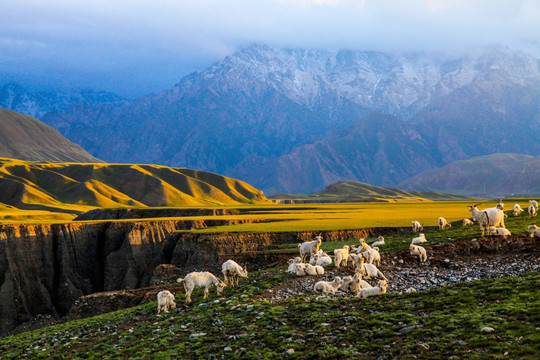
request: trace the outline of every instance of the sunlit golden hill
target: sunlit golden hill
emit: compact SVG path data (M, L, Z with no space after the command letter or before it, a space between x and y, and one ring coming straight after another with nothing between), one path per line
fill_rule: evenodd
M30 116L25 115L9 110L0 108L0 156L4 157L28 160L55 161L94 162L102 162L95 158L82 148L63 137L57 130Z
M180 168L173 168L155 165L135 165L127 164L31 162L4 158L0 158L0 202L18 209L81 213L92 208L138 207L201 206L248 204L269 202L261 191L244 182L207 172Z

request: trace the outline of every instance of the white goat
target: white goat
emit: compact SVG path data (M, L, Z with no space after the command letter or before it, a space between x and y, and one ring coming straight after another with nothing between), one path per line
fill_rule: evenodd
M366 260L367 263L377 265L375 266L380 266L381 258L379 251L379 248L375 247L371 249L362 253L362 257Z
M311 276L322 275L324 274L324 269L323 267L318 265L304 264L304 270L306 274Z
M504 214L502 210L495 208L488 208L481 211L477 209L477 204L470 207L469 211L471 211L472 216L474 220L478 221L482 236L484 235L484 231L489 229L489 226L492 226L505 228L504 221Z
M370 287L368 288L362 289L358 292L356 296L359 297L366 298L370 296L378 295L386 293L386 291L388 284L387 280L379 280L378 285L374 287Z
M529 232L531 238L535 236L540 238L540 228L534 224L528 227L527 232Z
M474 224L473 221L469 220L471 219L465 218L462 223L463 227Z
M296 258L289 259L288 262L288 269L285 271L290 273L295 272L296 266L296 264L298 264L302 262L302 259L299 257L294 257Z
M171 292L167 290L163 290L158 293L157 296L158 305L157 306L158 314L162 311L168 312L168 311L173 309L176 308L176 304L174 296Z
M384 245L385 243L384 237L380 235L379 235L377 240L371 244L371 246L372 248L377 246Z
M418 237L413 238L411 244L423 243L427 241L424 233L420 233Z
M489 229L490 235L497 235L505 237L511 235L510 231L509 230L505 228L495 227L491 226Z
M356 252L357 254L370 250L372 247L366 243L365 239L360 239L359 241L360 243L360 247L356 249Z
M365 278L368 279L373 279L377 278L382 279L386 279L386 278L382 273L375 265L371 264L364 263L361 267L358 272Z
M314 264L320 266L326 266L331 265L332 261L331 257L327 254L326 253L322 253L322 255L319 255L318 253L313 256Z
M534 206L536 211L537 213L538 211L538 204L536 200L529 200L529 204Z
M314 286L314 291L320 291L324 293L335 293L340 287L343 283L343 279L342 279L338 276L337 275L332 282L324 281L318 281Z
M346 245L341 249L335 249L334 252L334 257L335 266L339 269L342 262L346 266L347 266L349 254L349 249L351 248L347 245Z
M313 254L317 253L322 242L322 237L321 235L317 235L313 241L305 242L301 244L298 244L300 255L302 262L304 262L307 256L311 256Z
M450 228L451 228L452 225L448 223L446 219L443 217L439 217L438 220L438 225L440 230L444 230Z
M415 232L419 232L423 230L423 228L420 223L421 222L416 221L412 221L412 231Z
M504 202L503 204L502 199L499 199L495 208L499 209L500 210L504 210Z
M409 248L410 250L410 254L414 256L417 256L421 264L427 260L427 254L425 248L421 246L415 245L411 243Z
M221 293L227 285L221 280L209 272L193 272L188 274L187 274L185 278L178 278L177 281L179 283L184 283L184 287L186 294L186 304L191 303L191 293L196 289L200 288L204 288L204 296L205 300L208 296L210 286L216 285L217 289L217 294Z
M521 212L523 212L524 211L519 204L516 203L513 207L513 214L511 215L515 216L519 216Z
M528 208L528 212L530 216L537 216L537 207L536 207L531 203Z
M305 269L306 265L307 264L301 263L294 263L289 266L291 267L292 265L293 269L291 272L298 276L303 276L307 275L307 273Z
M362 289L368 288L372 286L371 285L362 279L362 275L358 272L357 271L349 284L348 290L354 293L356 293Z
M230 286L233 287L235 286L235 279L236 281L236 286L238 286L238 278L240 277L244 278L248 278L248 272L246 266L242 268L239 264L234 261L229 259L222 264L222 272L224 276L224 282L229 286L229 277L231 280Z

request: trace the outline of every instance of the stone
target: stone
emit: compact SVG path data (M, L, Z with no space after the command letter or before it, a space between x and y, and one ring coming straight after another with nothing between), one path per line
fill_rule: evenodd
M481 330L481 332L489 333L494 331L494 328L490 327L483 327Z

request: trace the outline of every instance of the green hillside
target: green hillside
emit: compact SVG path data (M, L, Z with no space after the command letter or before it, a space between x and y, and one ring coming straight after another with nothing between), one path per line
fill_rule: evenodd
M261 191L244 182L208 172L154 165L135 165L127 164L31 162L4 158L0 158L0 203L4 204L4 212L8 211L7 204L13 213L15 209L24 210L37 210L68 213L80 213L95 208L140 207L232 205L241 204L256 204L268 202Z
M268 197L273 200L291 200L295 202L376 202L401 201L439 201L462 200L471 199L467 197L437 192L406 191L396 188L388 188L371 185L366 183L351 181L340 181L330 185L324 190L318 193L306 195L276 194Z
M498 153L450 163L442 168L433 169L423 172L397 185L408 190L425 190L446 192L463 195L493 197L524 197L540 195L540 156L533 156L522 154L513 154Z
M30 116L25 115L6 109L0 109L0 157L13 158L27 160L56 161L89 162L101 162L101 160L95 158L79 146L69 141L53 128Z

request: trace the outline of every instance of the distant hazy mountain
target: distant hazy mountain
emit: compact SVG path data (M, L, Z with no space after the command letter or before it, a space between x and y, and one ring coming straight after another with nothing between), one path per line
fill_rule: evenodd
M8 83L3 85L0 84L0 108L5 108L38 118L50 112L61 112L67 109L70 105L77 104L90 104L121 103L127 100L113 93L101 91L97 92L89 89L69 92L41 91L31 91L16 83Z
M79 146L71 142L62 136L58 131L51 127L30 116L25 115L6 109L0 109L0 157L6 157L26 160L45 161L102 162L92 156Z
M76 212L79 206L82 211L87 211L89 206L112 208L120 207L169 206L202 206L268 202L261 191L241 181L206 172L153 165L108 164L101 163L85 164L32 162L0 158L0 202L22 209L43 209L55 211L62 209Z
M99 158L112 162L153 163L202 169L245 180L268 193L311 193L339 180L356 180L378 185L392 186L422 171L441 166L453 161L501 151L536 155L540 153L540 141L526 141L540 137L540 78L539 61L532 56L502 48L495 48L477 55L456 59L419 54L397 56L373 52L275 49L258 44L244 49L201 72L186 76L172 89L123 104L81 105L73 106L61 114L49 114L42 119Z
M494 197L529 196L540 196L540 156L533 156L517 154L494 154L486 156L476 157L466 160L453 162L441 168L433 169L423 172L399 184L398 187L408 190L443 191L457 194Z

